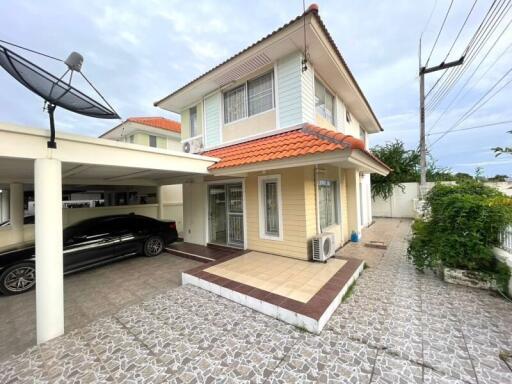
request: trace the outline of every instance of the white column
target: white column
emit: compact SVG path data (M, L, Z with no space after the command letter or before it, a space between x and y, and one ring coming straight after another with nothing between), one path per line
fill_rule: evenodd
M10 221L11 229L13 233L13 237L17 243L23 241L24 212L24 205L23 184L19 183L10 183L10 195L9 193L10 201Z
M3 222L9 220L10 213L9 210L10 206L9 201L9 192L7 189L3 189L5 190L2 190L1 199L1 216L0 221Z
M36 302L37 324L37 342L42 343L60 335L64 333L63 247L62 228L62 192L61 161L54 159L35 159L34 178L35 218L36 273Z
M158 203L157 215L158 219L163 219L164 215L164 204L163 199L164 201L163 190L163 186L158 186L157 189L157 205Z

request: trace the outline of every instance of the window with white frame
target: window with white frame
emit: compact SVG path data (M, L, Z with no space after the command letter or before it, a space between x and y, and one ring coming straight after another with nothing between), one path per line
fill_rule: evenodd
M265 176L259 177L260 217L260 238L279 240L282 239L282 218L281 195L281 184L280 175L275 176Z
M189 109L190 129L190 137L194 137L198 134L197 129L197 107L193 107Z
M336 181L328 180L319 180L318 184L319 206L320 226L321 230L338 223L338 208L337 189L337 185Z
M224 93L224 123L228 123L272 109L274 105L273 71L253 79L235 88Z
M315 79L315 101L316 113L323 117L327 120L334 125L334 96L316 77Z

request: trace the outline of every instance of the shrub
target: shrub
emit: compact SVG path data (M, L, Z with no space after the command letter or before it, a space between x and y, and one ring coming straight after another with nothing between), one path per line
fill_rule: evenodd
M457 268L494 274L498 273L500 282L507 281L503 268L499 265L492 252L492 248L500 244L499 236L512 221L512 199L504 195L495 189L474 181L465 182L455 185L437 185L427 194L425 208L427 213L424 219L417 219L413 224L412 230L413 234L408 249L408 256L419 270L427 268L434 269L441 267Z

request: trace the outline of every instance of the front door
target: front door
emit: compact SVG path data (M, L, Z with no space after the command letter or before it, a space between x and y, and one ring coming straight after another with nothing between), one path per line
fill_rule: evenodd
M234 183L230 184L220 184L210 185L208 191L209 215L209 241L216 244L225 245L236 247L243 247L244 243L243 214L243 190L242 183Z

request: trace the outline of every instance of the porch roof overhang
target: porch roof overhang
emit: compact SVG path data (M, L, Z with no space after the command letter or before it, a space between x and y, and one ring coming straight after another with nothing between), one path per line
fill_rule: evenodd
M270 132L266 135L255 139L210 150L204 154L220 158L220 161L209 167L209 171L215 175L231 175L241 173L307 165L331 163L343 168L356 168L363 172L376 173L387 175L391 169L365 147L365 143L361 140L337 131L330 130L310 124L303 124L293 128L275 133Z
M308 155L284 159L268 161L236 167L223 168L210 170L210 173L215 176L244 176L251 172L258 172L271 170L297 167L313 165L324 165L328 164L342 168L355 169L367 173L376 173L385 176L391 171L380 162L368 156L363 152L359 150L344 149L342 150L336 150L325 153Z
M48 149L46 144L49 135L47 130L30 128L8 123L0 123L0 179L0 183L18 182L32 184L34 175L34 160L44 158L53 158L62 161L62 184L113 185L157 185L182 183L183 178L209 174L208 168L220 159L170 150L165 150L109 140L62 133L57 135L56 140L58 144L57 149L53 150Z

